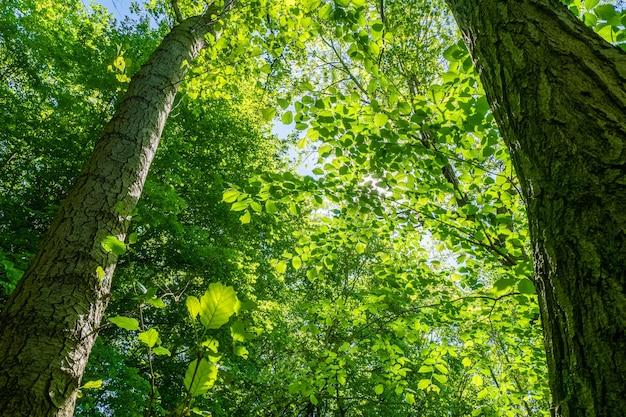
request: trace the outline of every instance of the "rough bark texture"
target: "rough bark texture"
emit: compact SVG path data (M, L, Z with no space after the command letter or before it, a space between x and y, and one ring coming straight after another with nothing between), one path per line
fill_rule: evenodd
M602 40L580 22L557 0L448 0L480 75L492 109L512 156L525 196L534 253L536 281L543 322L553 403L552 416L626 416L626 55Z
M0 413L3 417L18 416L72 416L76 394L107 303L117 257L104 250L100 242L110 234L124 241L130 219L129 215L138 200L178 87L184 76L187 66L204 46L204 36L212 26L209 16L191 18L174 28L132 80L116 114L107 126L90 159L59 211L37 254L0 316ZM101 279L96 271L99 266L105 270Z

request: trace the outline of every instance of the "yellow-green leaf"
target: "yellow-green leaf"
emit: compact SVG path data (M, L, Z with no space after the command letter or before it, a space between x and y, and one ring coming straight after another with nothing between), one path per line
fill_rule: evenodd
M99 281L102 281L105 275L105 273L104 269L100 266L99 265L96 269L96 273Z
M171 356L171 352L167 349L161 346L157 346L151 351L156 355L167 356Z
M200 313L200 302L197 298L193 296L189 296L186 300L186 304L188 311L190 315L193 319Z
M251 215L249 211L247 209L245 212L239 219L242 224L246 224L250 223L251 219Z
M479 375L477 374L472 377L472 384L476 386L482 386L483 384L483 378Z
M374 121L376 125L376 126L380 127L384 126L387 122L388 120L388 116L382 113L381 113L374 115Z
M274 214L278 211L274 202L270 200L267 200L265 203L265 208L267 213L270 214Z
M126 245L115 236L110 235L106 237L100 242L102 246L106 252L112 253L119 256L126 254Z
M84 384L81 388L82 389L98 389L102 387L103 383L103 381L101 380L92 380L94 381L89 381Z
M110 317L109 320L110 322L125 330L138 330L139 324L137 320L133 318L131 318L120 316Z
M153 328L151 328L146 331L142 332L138 335L138 339L142 342L146 344L149 348L151 348L155 345L158 340L158 331Z
M359 242L358 242L355 247L355 251L359 254L360 254L364 253L367 246L365 243Z
M288 112L283 113L281 117L281 122L286 125L290 125L293 121L293 115L291 111L286 111Z
M196 359L189 365L185 375L184 382L185 387L192 397L204 394L214 385L217 377L217 367L212 363L204 359L200 360L200 362Z
M375 392L377 395L381 395L384 391L384 386L382 384L378 384L375 388Z
M229 190L228 190L223 193L223 198L222 200L227 203L230 203L235 202L241 193L237 190L231 190L233 189Z
M220 283L212 283L200 300L200 320L207 329L216 329L228 322L230 316L234 314L238 304L238 300L232 286L225 286Z
M248 351L244 346L240 345L235 345L233 348L233 350L234 354L243 358L243 359L247 359L248 357L249 352Z
M418 389L423 390L424 390L430 386L431 384L431 383L430 379L421 379L418 383Z
M299 270L302 266L302 261L300 257L299 256L295 256L297 257L292 258L292 266L295 268L293 269Z

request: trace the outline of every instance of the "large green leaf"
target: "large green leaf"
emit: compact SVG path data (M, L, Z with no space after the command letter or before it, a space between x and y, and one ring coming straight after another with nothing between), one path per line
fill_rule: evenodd
M185 387L193 397L204 394L214 385L217 377L217 367L212 363L202 358L200 361L196 360L190 363L185 375L184 382Z
M200 300L200 319L203 325L208 329L216 329L227 323L231 315L235 313L237 306L239 302L232 286L225 286L220 283L212 283Z
M146 331L142 332L138 335L138 339L142 342L146 344L149 348L151 348L157 343L158 339L158 331L152 328L151 328Z
M126 245L115 236L110 235L104 238L101 242L102 247L108 252L119 256L126 254Z
M130 330L138 330L139 326L139 324L137 320L133 318L131 318L120 316L117 316L109 318L109 321L121 328L123 329Z

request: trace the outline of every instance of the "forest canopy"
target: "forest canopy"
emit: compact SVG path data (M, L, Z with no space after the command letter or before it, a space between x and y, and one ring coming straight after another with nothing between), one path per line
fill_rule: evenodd
M101 321L76 327L77 337L96 340L84 353L85 368L59 389L52 378L41 403L72 412L77 416L495 416L604 415L575 413L581 406L562 406L555 378L551 332L542 333L542 321L556 322L541 301L547 285L537 264L537 238L531 176L517 173L521 164L501 120L525 125L523 98L518 122L504 116L509 96L494 105L493 86L484 87L487 70L474 68L481 50L466 46L469 36L456 1L283 0L215 3L187 0L139 2L128 17L79 0L14 0L0 4L0 304L4 326L24 308L12 307L22 292L38 292L19 280L39 268L54 232L66 228L56 213L69 214L80 201L103 207L87 240L76 231L55 242L54 251L65 245L101 252L95 264L77 255L62 255L86 268L85 283L69 288L79 278L69 278L58 286L72 294L93 287L83 304L50 294L51 308L34 301L29 308L54 318L61 304L81 318L102 315ZM616 48L626 48L626 12L619 1L520 1L571 15ZM180 57L176 78L157 77L172 91L170 105L134 89L159 66L159 50L188 26L192 32L204 24L206 33L190 42L193 58ZM119 127L145 117L131 108L168 108L154 120L161 124L150 156L104 152L109 142L135 140ZM127 161L154 159L140 168L146 184L126 186L134 200L113 200L94 156L99 152ZM1 384L24 379L11 367L9 341L0 339ZM104 193L77 199L75 184L86 184L88 175ZM21 405L24 415L67 415L35 405ZM19 387L0 392L0 403L16 407ZM622 273L614 287L615 308L624 313ZM26 328L22 332L36 339L45 352L47 332ZM104 174L118 176L117 165L102 164ZM119 219L120 228L105 229L109 218ZM621 172L623 162L616 156L611 169ZM622 184L621 173L615 173L611 184ZM614 133L611 147L626 138ZM617 397L612 390L600 402Z

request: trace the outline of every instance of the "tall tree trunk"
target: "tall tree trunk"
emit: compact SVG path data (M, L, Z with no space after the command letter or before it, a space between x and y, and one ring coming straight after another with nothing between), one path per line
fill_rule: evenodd
M448 0L478 70L489 101L520 178L526 203L535 261L535 277L542 317L553 401L552 414L556 416L624 416L626 412L626 54L607 43L580 22L557 0Z
M121 241L125 240L131 212L139 199L149 167L152 161L179 85L185 74L188 62L193 61L205 44L205 36L212 26L209 13L185 20L167 35L148 61L132 79L115 115L108 124L91 157L57 214L34 259L0 315L0 413L3 417L20 416L72 416L77 391L107 303L117 256L104 250L101 241L108 236L114 236Z

